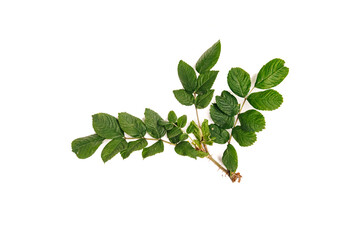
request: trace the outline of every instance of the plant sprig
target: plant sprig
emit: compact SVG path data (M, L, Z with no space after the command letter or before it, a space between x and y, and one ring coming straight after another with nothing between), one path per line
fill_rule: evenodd
M261 68L252 88L250 75L244 70L238 67L232 68L227 75L227 82L231 92L225 90L219 95L215 97L215 102L210 105L210 116L213 123L209 124L209 120L205 119L201 122L198 111L207 108L213 99L214 93L213 85L217 77L219 71L212 70L219 58L222 44L218 41L201 55L194 68L182 60L178 64L178 75L183 88L173 91L175 97L182 105L189 106L194 105L197 119L191 121L187 125L187 115L178 117L174 111L169 112L166 120L153 110L146 107L143 120L125 112L119 113L117 118L105 113L99 113L92 116L92 122L95 134L89 136L76 139L72 142L72 150L81 160L93 155L105 139L111 139L102 150L101 157L105 163L120 153L123 159L128 158L133 152L141 150L143 159L164 152L164 144L173 145L177 154L197 159L206 157L227 175L233 182L241 180L241 174L237 172L238 164L238 157L236 149L231 142L232 138L242 147L251 146L257 139L257 133L263 130L266 124L264 116L257 110L270 111L279 108L284 100L281 94L271 88L281 83L288 74L289 69L284 66L284 61L277 58L270 61ZM220 144L228 144L220 162L216 160L209 153L207 145ZM243 112L243 107L247 101L254 108ZM148 146L148 141L155 141L152 145ZM256 88L264 91L253 92ZM242 99L241 104L237 99Z

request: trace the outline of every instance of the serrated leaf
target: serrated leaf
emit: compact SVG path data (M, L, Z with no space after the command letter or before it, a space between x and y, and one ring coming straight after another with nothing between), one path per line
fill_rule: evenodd
M161 126L157 123L161 120L163 120L158 113L148 108L146 108L144 113L145 117L144 123L145 123L147 130L148 134L154 138L158 139L162 137L166 134L166 129L162 126Z
M158 141L149 147L143 149L142 153L142 157L145 159L146 158L154 155L158 153L160 153L164 151L164 146L163 141L160 140Z
M167 131L172 129L174 126L174 124L164 120L159 120L158 123L159 125L164 127Z
M104 139L104 138L96 134L80 138L74 140L71 145L72 147L72 151L76 154L78 158L83 159L87 158L93 155L98 148L102 143Z
M229 116L234 116L238 114L240 108L237 100L234 96L227 91L223 91L221 95L222 96L216 96L216 103L219 109L224 113Z
M198 109L202 109L207 107L210 103L213 97L214 90L211 90L202 95L198 95L195 100L195 105Z
M128 148L120 152L121 155L123 159L125 159L129 157L134 151L137 151L142 149L146 147L148 143L147 144L147 140L143 139L138 139L140 140L133 141L128 143Z
M195 72L193 68L189 65L183 61L181 60L178 65L178 75L182 84L183 88L187 91L191 93L193 93L197 87L197 77Z
M223 154L222 161L226 168L232 173L233 173L237 170L238 164L238 160L237 153L234 147L230 144L228 144L226 149Z
M288 74L289 73L289 69L288 68L284 66L285 62L284 60L276 58L272 60L263 66L259 72L256 80L255 87L262 89L268 89L276 86L282 82Z
M190 106L194 104L194 96L190 93L183 89L179 89L181 90L174 90L173 92L175 97L181 104L186 106Z
M208 124L208 120L206 118L202 123L201 127L203 138L204 141L207 142L211 141L210 137L210 133Z
M92 121L93 127L96 133L97 134L102 137L108 139L110 139L118 137L122 137L125 135L124 134L120 127L118 120L114 117L108 114L104 113L100 113L92 115Z
M179 142L175 147L175 152L180 155L185 156L187 156L195 159L198 157L204 157L208 155L208 153L203 153L205 152L198 151L194 148L192 146L189 142Z
M171 138L168 138L170 142L176 144L181 141L180 139L182 135L183 134L180 134L176 136Z
M210 124L212 125L209 125L210 136L215 138L212 140L216 143L220 144L224 144L228 142L230 136L227 130L221 128L215 124Z
M227 129L232 128L234 124L234 118L233 116L229 116L224 113L218 108L217 104L213 104L210 109L210 114L211 118L214 122L216 124L222 128Z
M188 134L193 133L195 137L199 140L201 140L201 133L199 128L197 124L193 121L191 121L186 131Z
M211 89L218 74L218 71L209 71L199 75L198 80L198 86L196 92L196 93L200 94L204 94L205 93Z
M118 118L119 123L123 131L129 135L133 137L140 138L146 135L146 127L142 120L132 115L125 112L121 112L123 113L119 113Z
M237 141L240 146L245 147L253 145L253 143L257 140L256 133L254 132L250 132L243 130L241 126L237 126L232 129L232 134L233 138Z
M175 127L173 128L167 132L167 136L168 138L172 138L177 136L181 134L182 134L182 130L178 127Z
M170 111L168 114L168 121L171 123L176 123L177 119L177 116L174 111Z
M184 115L182 116L179 118L178 118L177 122L177 126L180 128L182 128L186 126L187 122L187 117L188 116Z
M187 139L189 138L187 137L189 137L187 133L182 133L179 138L179 141L183 141Z
M271 89L265 91L252 93L249 95L247 99L250 104L255 108L259 110L268 110L270 111L279 108L283 101L283 96L276 91Z
M265 119L263 115L259 112L257 111L252 109L240 114L239 115L239 119L242 129L246 131L251 131L258 132L262 131L265 127Z
M221 45L220 41L218 41L207 50L203 53L199 59L196 64L196 69L198 73L204 73L211 69L217 62L219 58L221 49Z
M247 72L240 68L232 68L229 72L227 77L227 81L229 86L233 93L240 97L246 97L250 89L251 83L250 76Z
M117 154L121 151L122 151L126 149L128 145L126 141L122 138L116 138L114 139L113 139L106 145L102 151L101 156L101 157L104 163L111 159Z

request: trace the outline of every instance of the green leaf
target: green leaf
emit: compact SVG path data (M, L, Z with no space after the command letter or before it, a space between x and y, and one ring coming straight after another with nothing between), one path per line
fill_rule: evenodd
M181 134L182 134L182 130L178 127L176 127L172 128L169 132L168 130L167 135L168 138L172 138L177 136Z
M154 155L158 153L160 153L164 151L164 146L163 141L160 140L158 141L149 147L143 149L142 153L142 157L145 159L146 158Z
M145 139L138 139L140 140L133 141L128 143L128 148L120 152L121 155L123 159L125 159L129 157L132 152L140 150L147 146L148 143L147 142Z
M289 69L288 68L284 66L285 62L284 60L276 58L272 60L263 66L259 72L256 80L255 87L262 89L268 89L276 86L282 82L288 74L289 73Z
M161 119L161 120L158 121L158 123L159 125L164 127L167 131L172 129L174 126L174 124L167 121Z
M149 134L151 136L158 139L162 137L166 134L166 129L162 126L161 126L157 123L161 120L163 120L158 113L148 108L146 108L144 113L145 117L144 123L145 123L147 130L147 131Z
M220 41L218 41L207 50L203 53L199 59L196 64L196 69L198 73L204 73L211 69L217 62L219 58L221 49L221 45Z
M230 136L227 130L221 128L215 124L210 124L212 125L209 125L210 136L213 137L214 137L214 142L220 144L224 144L228 142Z
M189 138L187 137L189 137L187 133L182 133L179 138L179 141L183 141L187 139Z
M193 93L197 87L197 77L195 72L193 68L189 65L183 61L181 60L178 65L178 75L182 84L183 88L187 91L191 93Z
M102 143L104 139L104 138L96 134L76 139L72 142L72 151L76 154L78 158L83 159L87 158L93 155L98 148Z
M196 93L200 94L204 94L205 93L211 89L218 74L218 71L209 71L199 75L198 80L198 87L196 91Z
M238 160L237 153L234 147L230 144L228 144L226 149L223 154L222 161L226 168L232 173L233 173L237 170L238 164Z
M252 109L240 114L239 117L239 119L242 129L246 131L251 131L258 132L262 131L265 127L265 119L263 115L261 113L257 111Z
M190 93L183 89L179 89L181 90L174 90L173 92L176 99L183 105L190 106L194 104L194 96Z
M208 125L208 121L206 118L202 123L201 127L203 138L203 139L207 145L207 142L211 142L210 135L209 127Z
M170 142L175 144L181 141L181 138L182 134L180 134L174 137L170 138L169 139Z
M201 157L202 158L208 155L208 153L203 153L205 152L198 151L194 148L192 146L189 142L179 142L175 147L175 152L180 155L185 156L187 156L193 158Z
M198 109L202 109L207 107L210 103L213 97L214 90L211 90L206 93L202 95L198 95L195 100L195 105Z
M229 86L233 93L240 97L246 97L250 89L251 83L250 76L247 72L240 68L232 68L229 72L227 77L227 81Z
M237 141L240 146L245 147L250 146L257 140L256 133L254 132L250 132L243 130L244 129L240 126L237 126L233 128L232 133L233 138Z
M99 114L92 115L92 119L93 127L96 133L97 134L102 137L108 139L110 139L118 137L122 137L125 135L124 134L120 127L118 120L114 117L108 114L104 113L97 113Z
M216 124L222 128L227 129L232 128L234 124L234 118L233 116L229 116L224 113L218 108L217 104L213 104L210 109L210 115L215 124Z
M142 120L129 114L125 112L121 112L118 116L118 120L120 124L120 125L124 132L133 137L140 138L146 135L146 127Z
M191 121L186 131L188 134L193 133L195 137L199 140L201 140L201 133L199 128L197 124L193 121Z
M168 121L171 123L176 123L177 119L177 116L174 111L170 111L168 114Z
M250 104L255 108L259 110L274 110L278 108L279 108L283 101L283 96L276 91L271 89L264 91L260 92L256 92L249 95L247 99Z
M187 117L188 116L184 115L182 116L179 118L178 118L177 122L177 126L180 128L182 128L186 126L187 121Z
M239 105L237 100L236 97L231 94L227 91L223 91L221 95L222 96L216 96L216 103L219 109L224 113L229 116L234 116L238 114L239 110Z
M101 156L101 157L104 163L111 159L117 154L121 151L122 151L126 149L128 145L126 141L122 138L116 138L114 139L113 139L106 145L102 151Z

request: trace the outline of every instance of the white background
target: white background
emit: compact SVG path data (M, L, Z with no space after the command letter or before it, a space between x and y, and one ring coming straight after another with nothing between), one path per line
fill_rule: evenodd
M47 1L30 1L2 0L0 4L0 94L1 113L0 124L1 137L0 174L0 239L196 239L338 239L359 240L358 151L358 73L358 25L359 19L356 1L208 1L81 1L77 0ZM200 54L219 39L223 42L220 61L215 67L220 73L214 86L217 95L226 88L226 74L231 67L241 67L253 75L257 73L262 65L276 57L284 59L291 71L285 81L275 89L284 95L284 103L278 110L264 113L267 123L266 129L258 135L258 141L251 147L241 148L235 143L239 157L239 170L243 176L242 183L232 183L207 159L194 160L176 155L171 146L166 146L165 153L143 160L139 151L124 161L119 155L104 165L100 157L100 148L91 158L84 160L77 159L70 146L72 139L92 134L91 115L100 112L114 114L125 111L142 118L145 107L152 108L165 117L170 109L194 119L194 108L179 105L171 91L181 87L176 70L180 58L194 66ZM218 149L210 148L216 157L224 151L222 146ZM207 111L201 111L201 119L208 116Z

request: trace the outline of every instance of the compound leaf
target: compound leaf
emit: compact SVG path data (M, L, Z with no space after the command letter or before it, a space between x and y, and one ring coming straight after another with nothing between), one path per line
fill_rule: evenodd
M240 114L239 115L239 119L242 129L246 131L251 131L258 132L262 131L265 127L265 119L263 115L259 112L257 111L252 109Z
M217 104L213 104L210 109L210 114L211 118L214 122L216 124L222 128L227 129L232 128L234 124L234 118L233 116L229 116L224 113L218 108Z
M123 159L125 159L129 157L132 152L140 150L147 146L147 140L143 139L138 139L140 140L133 141L128 143L128 148L120 152L121 155Z
M233 145L229 144L228 144L226 149L223 154L222 161L226 168L232 173L233 173L237 170L238 164L238 160L237 153Z
M229 86L233 93L240 97L245 97L248 93L249 92L251 83L250 76L247 72L240 68L232 68L229 72L227 77L227 81Z
M247 99L250 104L255 108L259 110L268 110L270 111L279 108L283 101L283 96L276 91L271 89L264 91L260 92L256 92L249 95Z
M83 159L85 159L93 155L98 148L102 143L104 139L104 138L96 134L80 138L74 140L71 145L72 147L72 151L76 154L78 158Z
M207 107L210 103L213 97L214 91L215 90L211 90L202 95L198 95L195 100L195 105L198 109L202 109Z
M219 109L224 113L229 116L234 116L238 114L239 110L239 105L237 99L231 94L227 91L223 91L221 95L222 96L216 96L216 103Z
M140 138L146 135L146 127L142 120L129 114L125 112L121 112L123 113L119 113L118 118L120 125L124 132L133 137Z
M200 94L204 94L205 93L211 89L218 74L218 71L209 71L199 75L198 80L198 87L196 91L196 93Z
M128 145L126 141L122 138L117 138L113 139L106 145L102 151L101 156L101 157L104 163L111 159L121 151L122 151L126 149Z
M122 137L125 135L124 134L120 127L118 120L114 117L108 114L104 113L100 113L92 115L92 121L93 127L96 133L97 134L102 137L108 139L110 139L118 137Z
M175 152L180 155L185 156L187 156L193 158L201 157L202 158L208 155L209 154L204 152L198 151L194 148L192 146L189 142L184 141L179 143L175 146Z
M241 126L237 126L232 129L232 134L233 138L237 141L240 146L245 147L253 145L253 143L257 140L256 133L252 131L253 132L245 131Z
M220 41L218 41L207 50L203 53L199 59L196 64L196 69L198 73L202 74L206 72L212 68L217 62L219 58L221 49L221 45Z
M144 159L148 157L152 156L158 153L160 153L164 151L164 145L162 140L160 140L158 141L152 145L146 148L144 148L142 152L142 156Z
M289 69L288 68L284 66L285 62L284 60L277 58L270 61L261 68L257 76L255 87L262 89L268 89L276 86L282 82L288 74L289 73Z
M144 113L145 117L144 123L145 123L147 130L147 131L149 134L151 136L158 139L162 137L166 134L166 129L162 126L159 125L159 121L161 120L163 121L159 114L152 110L148 108L146 108Z
M228 142L230 136L227 130L221 128L215 124L210 124L212 125L209 125L210 136L212 137L214 142L220 144L226 144L224 143Z
M191 93L193 93L197 87L197 77L195 72L193 68L189 65L183 61L181 60L178 65L178 75L182 84L183 88L187 91Z

